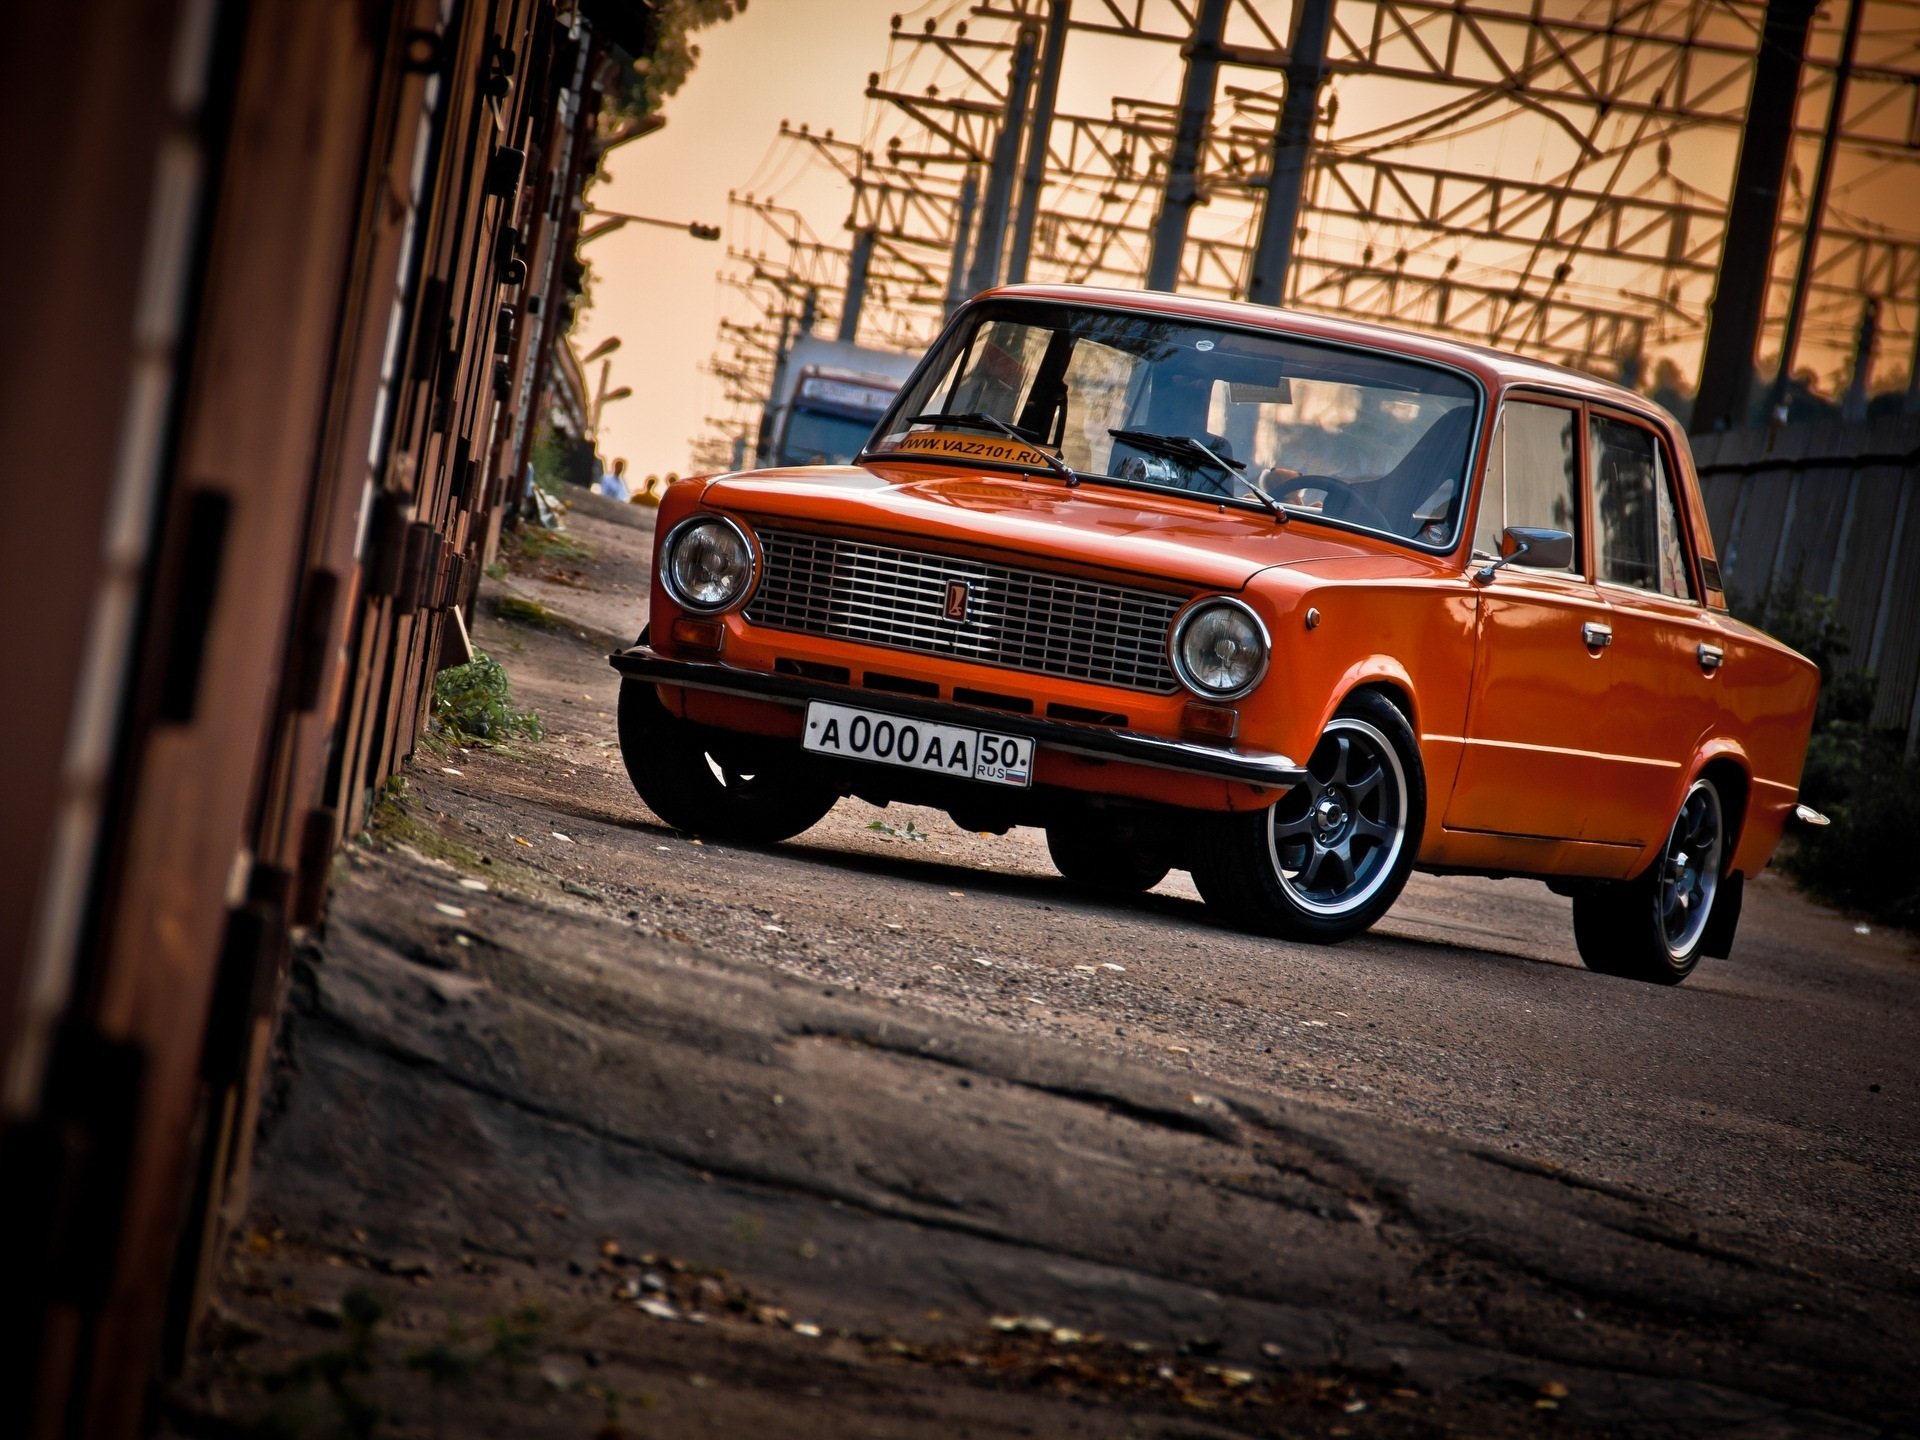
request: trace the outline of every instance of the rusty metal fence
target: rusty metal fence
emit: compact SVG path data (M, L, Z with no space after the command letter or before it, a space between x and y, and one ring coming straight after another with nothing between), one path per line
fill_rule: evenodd
M1832 599L1853 645L1849 663L1873 671L1878 680L1872 724L1905 730L1910 751L1920 740L1920 493L1920 416L1890 416L1870 422L1838 422L1788 427L1771 436L1764 429L1733 431L1694 437L1693 446L1724 576L1737 603L1753 604L1774 584L1797 585Z

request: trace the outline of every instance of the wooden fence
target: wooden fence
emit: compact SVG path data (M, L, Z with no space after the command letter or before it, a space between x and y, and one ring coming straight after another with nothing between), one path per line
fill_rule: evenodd
M1794 583L1833 599L1852 642L1851 664L1871 670L1878 678L1873 724L1905 729L1910 752L1920 740L1920 497L1920 416L1891 416L1868 422L1839 422L1786 427L1770 438L1766 430L1746 430L1694 437L1693 446L1723 573L1736 608L1751 607L1774 582Z

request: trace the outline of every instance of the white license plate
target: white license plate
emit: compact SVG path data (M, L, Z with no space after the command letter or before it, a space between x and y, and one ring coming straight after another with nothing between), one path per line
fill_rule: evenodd
M817 701L808 704L803 744L807 750L996 784L1030 786L1033 739L903 717Z

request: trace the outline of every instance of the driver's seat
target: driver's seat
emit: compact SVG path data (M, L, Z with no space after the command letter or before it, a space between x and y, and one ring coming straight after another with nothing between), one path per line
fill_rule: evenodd
M1438 418L1370 492L1375 504L1401 534L1412 537L1434 519L1449 521L1459 508L1469 458L1465 452L1474 414L1473 405L1461 405ZM1430 504L1440 507L1434 515L1415 514ZM1450 493L1444 489L1451 482Z

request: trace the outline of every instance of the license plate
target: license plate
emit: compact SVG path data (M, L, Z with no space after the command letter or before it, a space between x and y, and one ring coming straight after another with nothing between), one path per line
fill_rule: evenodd
M1030 786L1034 741L1030 738L908 718L817 701L809 703L802 745L807 750L995 784Z

